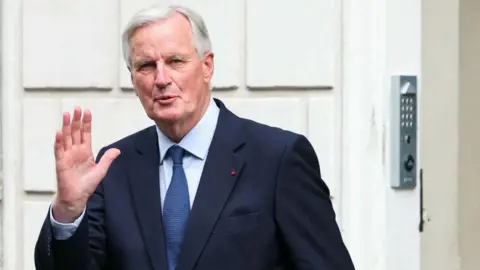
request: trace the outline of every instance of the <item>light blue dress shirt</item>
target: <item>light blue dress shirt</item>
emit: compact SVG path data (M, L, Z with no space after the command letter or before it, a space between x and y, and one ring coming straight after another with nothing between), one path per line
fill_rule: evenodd
M205 162L212 139L217 125L219 114L219 109L212 98L204 115L194 128L177 144L188 152L183 159L183 164L188 184L190 200L190 207L192 207L199 184ZM173 163L171 158L164 159L169 148L175 143L163 134L157 126L158 143L160 156L159 175L160 191L162 210L167 190L171 180ZM61 240L67 239L72 236L75 231L78 227L84 216L85 210L79 218L72 223L66 224L55 221L50 207L50 219L53 229L53 235L56 239Z

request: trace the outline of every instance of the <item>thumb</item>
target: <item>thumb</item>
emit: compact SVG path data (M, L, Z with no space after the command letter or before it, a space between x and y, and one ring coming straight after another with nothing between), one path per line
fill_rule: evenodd
M115 148L110 148L112 149L107 150L101 158L99 162L98 163L98 167L99 167L105 170L105 174L108 169L113 161L120 155L120 150Z
M105 152L101 158L98 163L94 168L92 172L92 173L95 176L93 177L99 180L97 181L101 181L106 174L113 161L120 155L120 150L115 148L111 148Z

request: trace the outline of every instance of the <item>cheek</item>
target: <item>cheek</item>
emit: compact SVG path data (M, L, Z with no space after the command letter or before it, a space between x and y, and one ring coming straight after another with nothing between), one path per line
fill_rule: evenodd
M150 77L152 76L145 76L139 75L141 76L134 76L132 80L132 83L138 94L142 96L143 99L143 96L151 94L154 84L154 80Z
M177 73L171 75L172 83L171 87L172 86L171 90L177 92L177 94L180 94L185 100L189 95L190 89L192 88L193 84L192 85L190 80L190 76L184 73Z
M196 97L196 91L202 88L204 83L201 71L193 70L187 73L180 73L172 74L172 79L175 84L185 98L190 100Z

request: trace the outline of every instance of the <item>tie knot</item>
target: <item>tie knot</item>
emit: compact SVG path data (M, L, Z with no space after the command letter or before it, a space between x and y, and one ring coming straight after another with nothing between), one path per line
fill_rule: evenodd
M178 145L175 145L171 146L169 150L168 149L169 154L172 159L174 164L180 165L183 163L183 159L185 152L185 150L179 146Z

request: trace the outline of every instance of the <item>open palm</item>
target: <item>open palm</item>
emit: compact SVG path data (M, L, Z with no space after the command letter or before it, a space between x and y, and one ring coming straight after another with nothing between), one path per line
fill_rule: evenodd
M72 122L70 119L70 114L64 112L62 130L56 133L54 150L55 154L56 171L57 179L57 187L56 202L54 206L57 210L56 216L63 215L60 219L65 220L70 220L81 214L89 198L106 174L108 169L113 161L121 152L117 149L108 149L96 165L92 152L91 143L92 115L90 111L85 110L82 118L82 110L78 107L74 110Z

